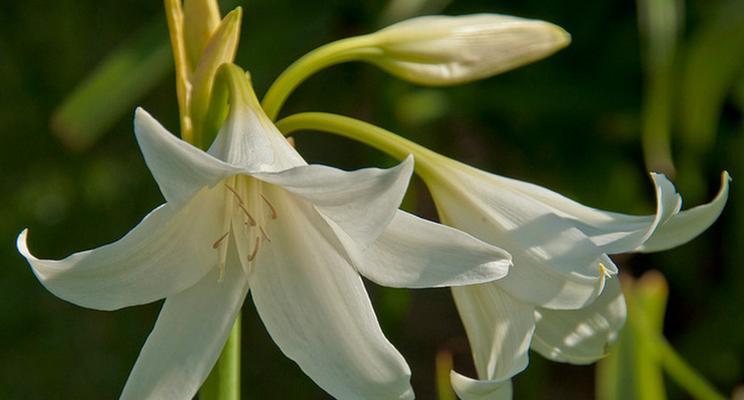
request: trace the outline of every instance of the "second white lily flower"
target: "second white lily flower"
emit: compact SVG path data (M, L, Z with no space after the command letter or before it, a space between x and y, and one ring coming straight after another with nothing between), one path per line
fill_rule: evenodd
M681 212L681 198L670 181L663 175L651 173L657 197L657 213L647 216L632 216L590 208L540 186L488 173L435 154L436 160L426 181L443 222L466 231L483 240L503 247L514 256L514 266L507 277L496 282L466 287L452 288L454 298L467 332L480 382L452 372L452 384L462 399L511 398L510 378L527 366L529 347L552 360L580 364L591 363L604 356L607 344L613 340L625 321L626 309L617 279L610 279L618 270L607 254L660 251L685 243L704 231L718 218L727 201L729 176L723 172L720 192L711 203Z
M360 274L383 285L403 287L432 287L481 283L504 277L511 263L508 253L452 228L430 222L398 210L412 171L411 158L390 170L370 169L347 172L324 166L307 165L263 113L244 73L231 64L220 70L231 83L230 114L208 153L174 137L146 112L138 108L135 118L135 131L146 162L167 201L119 241L57 261L37 259L28 251L25 231L18 237L18 247L39 279L55 295L84 307L109 310L166 299L157 322L142 350L122 394L122 399L191 399L215 363L249 289L262 321L283 352L320 386L338 399L413 399L408 365L380 330Z

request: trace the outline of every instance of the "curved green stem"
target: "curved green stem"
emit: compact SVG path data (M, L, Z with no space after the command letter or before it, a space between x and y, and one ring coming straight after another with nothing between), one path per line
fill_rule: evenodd
M722 395L703 377L699 373L689 366L663 336L656 335L651 340L659 357L664 369L675 382L686 390L691 394L693 398L700 400L724 400L727 398Z
M240 400L240 353L241 319L239 315L235 321L229 337L218 360L207 379L202 386L199 395L200 400Z
M380 51L372 46L372 39L368 36L357 36L333 42L317 48L296 61L283 71L270 87L262 101L262 106L265 112L272 121L276 119L281 108L291 93L310 76L323 69L336 64L364 59Z
M434 163L448 159L424 147L377 126L349 117L328 113L312 112L294 114L279 121L276 125L284 135L288 135L292 132L300 130L314 130L326 132L349 138L378 149L399 160L403 160L410 154L414 155L416 173L425 180L437 174Z

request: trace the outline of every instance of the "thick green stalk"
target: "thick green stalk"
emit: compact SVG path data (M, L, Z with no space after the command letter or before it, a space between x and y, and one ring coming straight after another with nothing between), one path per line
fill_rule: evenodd
M276 119L280 110L288 97L297 87L309 77L321 70L333 65L350 61L366 59L370 54L380 51L371 46L370 36L357 36L333 42L317 48L296 61L283 71L270 87L262 101L262 107L267 115L272 121Z
M240 400L240 349L241 327L241 319L239 315L235 321L229 337L218 360L207 379L202 386L199 397L200 400Z

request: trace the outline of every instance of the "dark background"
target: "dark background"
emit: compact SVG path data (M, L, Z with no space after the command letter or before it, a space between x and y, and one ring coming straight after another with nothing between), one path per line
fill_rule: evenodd
M31 249L44 258L57 258L118 239L163 200L142 159L131 130L134 104L85 149L76 149L51 130L52 113L113 49L138 34L140 27L165 18L159 1L3 1L0 5L0 359L0 399L116 399L159 310L160 303L112 312L89 311L58 300L41 286L15 248L15 236L29 226ZM629 213L651 213L654 205L653 191L645 171L640 136L644 79L635 2L615 0L577 1L463 1L450 2L441 12L453 15L480 12L503 13L552 21L573 34L572 46L543 61L487 80L450 88L424 88L400 81L366 64L348 64L331 68L308 80L287 103L282 115L303 111L331 111L371 121L452 157L499 174L538 183L595 207ZM636 276L649 269L661 270L671 285L665 332L677 351L724 393L731 393L744 376L744 267L744 195L736 179L744 176L742 121L744 74L740 73L734 87L726 89L715 118L719 123L704 149L679 136L680 111L674 113L672 144L674 160L687 160L674 180L688 207L710 200L717 189L721 170L727 169L734 179L730 201L720 220L701 237L680 248L658 254L616 257L622 273ZM329 1L312 2L252 0L244 4L243 29L237 63L251 72L260 95L285 66L306 52L329 41L379 29L386 3ZM474 376L467 341L447 290L396 290L369 286L384 331L410 363L418 399L435 399L434 358L438 350L453 352L457 370ZM243 373L244 399L320 399L328 397L276 348L260 322L251 303L244 307ZM555 364L532 353L530 368L515 379L517 399L594 398L594 368ZM309 161L349 168L392 165L394 160L354 142L325 134L301 133L296 136L298 148ZM167 73L137 102L175 132L178 125L173 73ZM681 43L690 43L725 1L687 1ZM405 207L431 219L437 218L424 186L415 181ZM688 398L674 383L667 384L670 399ZM676 91L673 104L692 95ZM167 34L163 23L156 31L162 38ZM683 86L675 75L675 90Z

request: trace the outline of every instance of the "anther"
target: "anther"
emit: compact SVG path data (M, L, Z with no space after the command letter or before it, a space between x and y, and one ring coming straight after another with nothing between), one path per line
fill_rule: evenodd
M611 274L609 270L602 262L599 262L598 264L601 275L602 273L605 277L610 278L611 276Z
M229 232L229 231L224 234L218 239L213 243L212 247L213 249L217 249L225 238L228 236Z
M272 220L277 219L277 213L274 207L269 201L263 194L259 193L260 196L270 209L271 213L271 218Z
M259 250L260 244L260 237L257 236L256 239L255 245L251 255L248 256L248 261L251 262L254 260Z
M263 238L269 242L271 242L271 240L267 233L265 231L262 226L259 226L260 231L263 237Z
M237 198L238 201L242 206L243 202L243 201L241 197L237 192L236 190L226 183L224 184L226 187L226 188L231 191L233 195Z
M248 225L253 226L257 225L256 224L256 221L242 203L239 203L238 205L239 207L244 213L248 219Z

